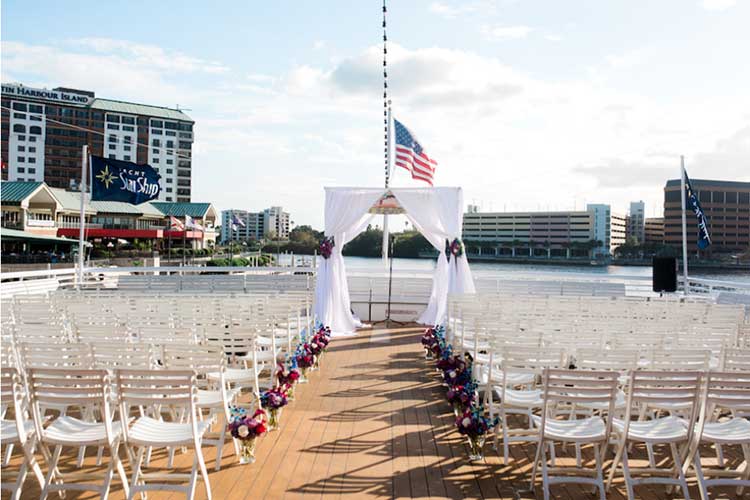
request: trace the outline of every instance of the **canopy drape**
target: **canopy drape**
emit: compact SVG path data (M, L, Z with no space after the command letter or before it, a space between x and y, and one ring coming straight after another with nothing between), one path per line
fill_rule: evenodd
M463 200L461 188L444 188L326 188L325 223L325 235L334 238L335 243L330 259L322 259L317 274L315 297L315 312L318 319L324 324L331 327L332 333L343 334L353 332L358 324L351 312L350 301L345 265L341 252L342 247L363 230L372 219L369 209L387 192L393 194L412 223L439 252L437 264L433 277L433 284L428 306L418 319L420 323L430 325L440 324L446 314L448 293L475 293L473 278L465 255L448 259L444 252L446 240L451 241L461 236L463 213Z

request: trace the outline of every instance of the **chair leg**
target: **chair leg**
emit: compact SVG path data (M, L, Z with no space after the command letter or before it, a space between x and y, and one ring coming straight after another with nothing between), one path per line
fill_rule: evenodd
M14 444L10 442L6 447L4 458L3 457L2 467L8 467L10 464L10 462L13 451Z
M696 476L700 494L702 500L709 500L709 496L706 484L705 483L705 478L702 469L700 456L697 450L692 459L693 466L696 472Z
M33 437L23 445L23 452L25 456L25 462L29 468L31 468L32 472L36 478L40 486L40 488L44 488L45 479L43 474L34 454L36 443Z
M618 444L616 453L610 468L606 485L607 490L611 489L611 485L620 462L626 444L624 440Z
M630 474L628 459L628 451L624 448L622 455L622 459L623 473L625 480L626 488L627 492L628 500L634 500L635 496L632 482L632 478Z
M197 453L194 459L186 495L186 500L194 500L197 479L198 465L198 458Z
M128 500L132 500L134 494L138 485L138 482L140 478L141 468L146 450L144 447L140 447L135 462L133 465L133 474L129 493L127 497Z
M45 479L44 485L42 491L40 495L40 500L45 500L49 494L49 490L53 480L55 479L55 473L57 470L57 465L62 449L59 445L55 447L55 450L52 454L50 460L48 473Z
M686 479L683 470L681 456L678 451L676 443L670 443L670 448L673 456L674 466L676 470L677 474L677 480L682 489L685 500L690 500L690 496ZM688 446L688 443L685 443L685 446Z
M543 494L544 500L550 500L548 469L546 453L546 449L544 445L540 447L541 449L541 462L543 485Z
M594 445L594 450L596 469L597 479L597 483L596 487L598 488L600 496L600 500L606 500L606 494L604 486L603 472L602 467L602 453L599 446Z
M745 461L745 468L741 475L741 481L747 482L750 478L750 444L744 444L740 446L742 448ZM744 490L744 486L740 485L736 491L738 496L743 495Z
M530 488L529 491L534 491L534 489L536 478L538 463L540 459L542 443L538 441L535 455L534 462L532 468Z
M208 474L201 447L196 447L195 451L203 480L205 489L206 490L207 500L211 500L212 496Z
M123 488L126 498L130 496L129 493L129 482L126 473L119 455L119 448L120 444L118 441L112 449L112 459L115 463L115 467L123 486Z
M20 500L23 489L24 482L26 478L27 474L27 462L24 460L19 470L15 483L13 487L11 498L13 500Z

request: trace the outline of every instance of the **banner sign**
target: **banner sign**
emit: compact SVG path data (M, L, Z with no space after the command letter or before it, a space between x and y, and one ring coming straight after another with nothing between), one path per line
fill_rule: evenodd
M135 205L157 199L161 190L160 181L161 176L150 166L146 164L140 165L130 162L120 160L108 159L96 156L91 156L92 188L92 201L117 201L130 203Z
M711 244L711 240L708 228L708 222L697 195L693 189L686 171L685 172L685 184L687 204L688 206L693 212L698 222L698 226L697 245L699 249L705 249Z

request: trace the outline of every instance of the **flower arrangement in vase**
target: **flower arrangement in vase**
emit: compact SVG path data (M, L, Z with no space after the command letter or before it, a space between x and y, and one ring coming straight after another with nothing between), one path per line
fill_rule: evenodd
M261 394L260 399L262 408L268 411L269 415L268 424L268 430L270 431L278 429L282 408L288 404L288 399L284 387L278 387L267 390Z
M450 386L446 393L446 398L453 406L455 416L457 417L464 414L469 407L477 400L477 385L473 381L467 382L469 383Z
M490 429L497 425L498 419L491 420L484 415L484 407L480 405L471 405L464 413L456 418L456 426L460 434L467 436L469 441L470 451L469 459L473 461L483 460L484 456L483 447L485 442L486 436Z
M240 464L254 463L255 459L255 455L256 439L267 432L266 417L265 411L261 409L256 410L251 416L246 409L234 406L230 406L230 413L231 419L228 426L232 437L239 441L240 447Z
M287 396L287 401L292 401L294 398L294 391L296 383L300 380L301 375L299 369L291 367L287 370L285 366L281 369L277 371L277 382L279 387L284 387L286 388L285 392Z
M299 367L301 374L299 381L301 383L307 383L307 374L309 370L315 363L315 356L302 346L298 350L295 356L296 365Z

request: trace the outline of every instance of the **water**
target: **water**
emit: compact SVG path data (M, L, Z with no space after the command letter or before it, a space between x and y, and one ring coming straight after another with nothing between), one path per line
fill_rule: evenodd
M491 277L521 275L537 274L549 276L554 274L620 277L631 277L645 279L650 279L652 274L651 266L616 266L566 265L518 264L483 262L471 262L472 273L477 277ZM345 263L349 273L380 273L387 272L387 268L379 258L345 256ZM750 273L746 271L718 270L697 270L689 272L691 277L726 281L750 284ZM393 268L395 273L416 272L422 274L428 273L434 269L436 261L432 259L393 258ZM311 261L311 256L296 256L297 266L302 264L302 258L308 265ZM281 255L281 265L289 265L292 257L288 255Z

